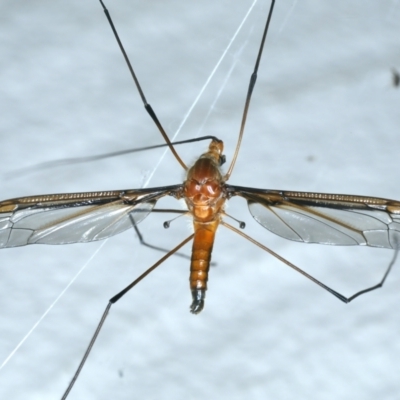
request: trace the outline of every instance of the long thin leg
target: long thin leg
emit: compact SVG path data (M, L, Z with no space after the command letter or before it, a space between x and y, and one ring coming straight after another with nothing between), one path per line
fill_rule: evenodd
M392 78L393 86L395 87L399 87L400 85L400 73L394 68L392 68Z
M147 242L144 238L143 234L141 233L137 224L135 224L133 218L130 218L134 229L139 240L140 244L151 249L165 253L169 253L169 250L159 246L153 245ZM185 254L183 254L179 252L175 252L174 255L189 260L191 259L191 257Z
M130 219L134 229L138 237L140 244L147 247L164 253L168 253L170 251L169 250L162 247L153 245L145 241L143 234L141 233L137 224L135 224L134 220L130 215ZM184 210L159 209L153 209L152 212L165 212L170 213L172 212L184 214L188 212ZM176 256L189 260L191 260L191 256L178 252L176 252L172 255ZM217 266L217 262L211 261L209 266L213 267Z
M116 295L111 298L103 313L98 325L93 336L71 381L63 395L61 400L65 400L68 396L78 378L81 371L88 357L103 326L110 309L112 305L118 301L121 298L137 284L141 281L167 259L176 252L188 242L194 238L194 234L192 234L164 256L142 274L129 285L124 289Z
M221 225L222 225L235 232L259 247L270 254L278 259L293 269L312 281L345 303L349 303L350 302L360 295L374 290L382 287L387 277L390 272L392 267L396 260L398 252L398 248L396 251L382 279L379 283L375 285L360 291L356 293L349 297L346 297L334 290L324 284L304 271L287 260L260 243L254 239L228 224L221 220Z
M156 246L147 242L144 238L137 225L132 223L133 227L133 229L135 229L136 234L138 237L140 244L149 248L157 251L161 251L163 253L168 253L169 251L170 250L163 248L165 247ZM189 256L186 254L181 253L178 251L172 255L183 258L186 260L191 260L191 256ZM218 264L214 261L211 261L210 264L211 267L214 267Z
M229 179L235 164L239 151L242 139L247 118L248 111L254 87L256 82L258 69L261 59L265 41L273 11L275 0L272 0L268 16L265 27L263 33L261 42L258 54L253 72L251 76L247 93L246 98L241 124L238 140L233 158L232 159L230 166L225 176L225 182Z
M16 174L22 173L25 174L30 173L44 169L74 164L91 162L114 157L118 157L124 155L138 152L160 148L168 146L168 144L158 144L160 145L155 145L138 148L128 149L107 153L100 154L92 156L78 157L74 157L47 161L30 166L14 170L5 174L6 178L14 178ZM217 137L210 135L200 137L171 142L173 146L177 145L184 144L206 140L211 140L220 141Z
M171 151L177 160L186 171L187 167L177 153L168 136L157 117L154 111L151 106L147 101L145 97L139 82L134 71L124 48L116 30L112 20L109 12L105 6L102 0L99 0L103 8L105 14L112 30L131 74L143 103L146 110L158 128L164 139L168 145Z

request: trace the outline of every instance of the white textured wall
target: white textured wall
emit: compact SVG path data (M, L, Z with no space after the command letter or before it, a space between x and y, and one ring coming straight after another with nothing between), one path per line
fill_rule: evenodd
M399 391L399 339L400 273L397 265L384 288L345 305L244 240L221 228L216 241L206 308L199 317L189 314L188 262L174 256L113 308L106 325L70 398L75 399L330 399L397 399ZM400 199L398 171L400 164L400 90L391 85L391 67L400 68L400 4L396 0L331 2L280 0L276 6L239 159L231 183L264 188L361 194ZM2 2L0 9L0 89L1 198L56 192L140 188L163 152L155 151L100 162L5 177L15 169L53 159L94 154L163 142L145 113L98 2ZM4 360L84 264L87 268L0 373L0 398L5 399L58 399L70 378L109 298L159 258L159 254L139 246L132 231L105 242L70 246L34 246L0 251L0 362ZM169 133L174 133L252 3L219 0L195 2L130 1L120 0L107 3L147 97ZM259 0L214 79L181 132L179 139L212 133L225 141L228 161L233 153L248 80L269 4ZM243 200L233 200L227 212L248 223L245 231L347 296L379 280L391 256L390 251L373 249L343 249L314 245L301 245L275 237L253 221ZM189 234L189 223L183 219L174 222L168 232L161 227L165 217L151 216L140 226L146 238L169 249ZM184 173L168 153L149 186L180 183ZM206 148L205 142L178 148L188 164ZM232 65L233 70L209 118L205 118Z

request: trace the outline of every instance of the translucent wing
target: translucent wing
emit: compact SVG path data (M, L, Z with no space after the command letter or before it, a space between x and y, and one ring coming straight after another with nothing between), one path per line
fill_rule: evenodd
M298 192L266 190L227 185L227 191L229 195L237 195L245 198L248 202L250 212L257 222L272 232L287 239L308 243L316 243L334 245L362 245L387 248L400 248L400 202L386 199L361 196L330 194Z
M136 190L78 193L43 195L12 199L0 202L0 247L8 247L21 246L29 244L62 244L94 241L104 239L119 233L142 221L152 210L158 199L177 190L179 186L170 186L161 188Z

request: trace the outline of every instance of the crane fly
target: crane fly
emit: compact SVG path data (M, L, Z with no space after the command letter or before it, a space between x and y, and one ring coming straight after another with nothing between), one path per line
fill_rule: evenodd
M349 246L370 246L397 250L399 246L400 218L400 201L362 196L261 189L232 185L227 183L233 171L245 126L247 114L275 1L272 1L254 70L250 80L237 147L226 173L222 172L221 167L224 163L223 142L217 138L212 138L208 148L190 168L181 159L145 97L132 69L130 69L146 109L156 124L177 160L186 172L186 178L182 184L146 189L113 190L109 191L42 195L31 196L2 201L0 205L0 246L4 248L34 244L57 244L80 243L102 240L136 226L152 212L159 199L168 196L184 200L187 206L186 214L192 217L194 232L163 257L130 285L111 299L83 360L84 364L110 307L149 273L188 242L193 240L190 274L190 288L192 295L191 313L199 314L204 306L211 254L217 228L221 225L237 233L304 275L343 301L348 302L360 294L381 286L390 269L390 265L381 283L347 298L328 287L225 221L225 203L234 196L245 198L253 218L265 228L277 235L296 242ZM112 28L129 67L129 63L107 10L100 0ZM77 378L83 363L72 381ZM70 386L64 398L69 394Z

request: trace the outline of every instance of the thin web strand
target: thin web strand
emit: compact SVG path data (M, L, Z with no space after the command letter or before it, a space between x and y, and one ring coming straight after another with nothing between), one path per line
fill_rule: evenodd
M197 104L202 95L208 86L211 80L217 71L220 65L228 53L228 52L252 11L256 4L258 0L254 0L232 37L223 53L220 58L217 62L214 68L211 72L205 83L196 97L194 101L188 110L178 128L172 137L171 141L175 141L181 130L184 125L191 114L194 108ZM165 157L169 149L165 149L152 171L149 175L143 186L145 188L146 188Z
M211 114L223 92L239 60L239 56L240 56L244 48L247 46L248 42L246 40L246 43L240 48L235 57L234 61L231 66L225 77L223 82L218 91L202 123L197 132L196 137L199 137L204 128L204 127L208 120Z
M86 268L87 266L97 254L105 244L106 241L103 241L99 247L94 251L92 255L87 261L79 270L70 281L50 305L38 320L33 325L22 339L10 353L3 362L0 366L0 370L5 366L19 349L44 319L72 285L79 276Z
M292 5L288 11L278 31L279 33L279 34L285 29L286 25L290 18L293 13L294 10L297 5L297 0L293 1Z
M18 344L7 357L0 366L0 370L4 367L34 331L38 327L41 322L65 294L79 276L87 267L97 255L109 239L105 239L98 248L93 253L82 267L55 299ZM211 73L190 107L172 138L171 141L174 141L178 135L204 92L224 59L254 7L258 0L254 0L238 27ZM144 183L143 188L147 187L168 151L170 149L166 149L161 156L150 174Z

